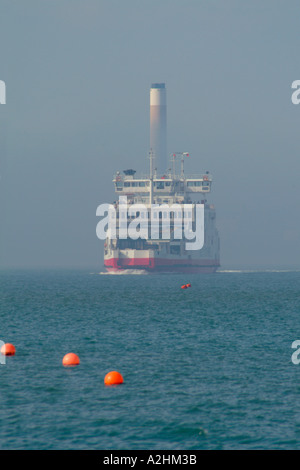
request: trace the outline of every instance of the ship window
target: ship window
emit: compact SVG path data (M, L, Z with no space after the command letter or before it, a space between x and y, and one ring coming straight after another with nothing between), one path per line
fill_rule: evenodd
M130 185L130 183L128 182L124 182L124 187L129 187Z
M145 187L145 182L139 182L139 186L141 187Z

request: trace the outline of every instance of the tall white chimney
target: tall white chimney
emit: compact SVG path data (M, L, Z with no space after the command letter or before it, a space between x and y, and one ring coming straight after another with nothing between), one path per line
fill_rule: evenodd
M157 169L158 175L165 173L168 167L167 156L167 128L166 119L167 121L166 92L165 83L155 83L151 85L150 94L150 149L153 153L154 157L154 165Z

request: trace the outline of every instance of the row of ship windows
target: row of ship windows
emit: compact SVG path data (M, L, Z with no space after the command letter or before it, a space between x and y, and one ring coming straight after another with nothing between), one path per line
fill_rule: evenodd
M117 181L116 184L117 187L128 187L142 187L149 186L149 182L125 182ZM206 182L198 181L190 181L186 183L188 187L209 187L210 182L204 181ZM154 182L153 186L159 189L164 189L164 187L169 187L171 186L171 182Z
M152 215L153 219L162 218L166 219L167 218L173 214L173 218L183 218L191 220L192 218L192 213L191 211L187 211L182 214L182 212L173 212L169 213L168 211L156 211L158 212L153 211ZM135 215L136 217L147 218L148 218L148 213L146 213L142 211L141 212L137 211ZM120 213L120 218L124 219L125 218L125 214L122 210ZM110 215L111 219L112 219L116 218L116 214L117 213L113 212Z
M124 182L124 187L145 187L146 185L146 183L144 182Z
M149 186L149 182L124 182L124 188L125 187L142 187ZM171 182L154 182L153 185L155 187L158 189L164 189L164 187L169 187L171 186ZM123 185L123 183L121 182L116 182L117 187L122 187Z
M206 186L208 187L210 183L207 181L188 181L187 184L188 188L189 187L197 186L196 187Z

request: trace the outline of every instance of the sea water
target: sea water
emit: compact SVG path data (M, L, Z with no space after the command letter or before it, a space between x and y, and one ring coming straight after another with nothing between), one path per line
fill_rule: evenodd
M300 337L300 272L279 271L261 272L229 271L206 275L105 275L87 270L12 270L0 272L0 289L1 341L15 344L16 356L2 358L0 366L0 449L172 449L185 450L208 449L300 449L300 366L292 361L292 343ZM124 384L107 388L104 384L105 374L115 369L123 375ZM80 358L80 366L63 367L62 358L67 352L75 352ZM181 290L181 285L190 282L192 287Z

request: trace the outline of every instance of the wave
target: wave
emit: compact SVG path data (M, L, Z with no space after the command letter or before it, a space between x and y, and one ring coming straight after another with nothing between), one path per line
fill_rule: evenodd
M127 269L123 270L122 270L114 272L100 272L97 274L102 275L146 275L149 273L145 270L137 269Z
M300 269L252 269L254 270L248 269L229 269L225 270L219 270L216 272L221 273L287 273L300 272Z

